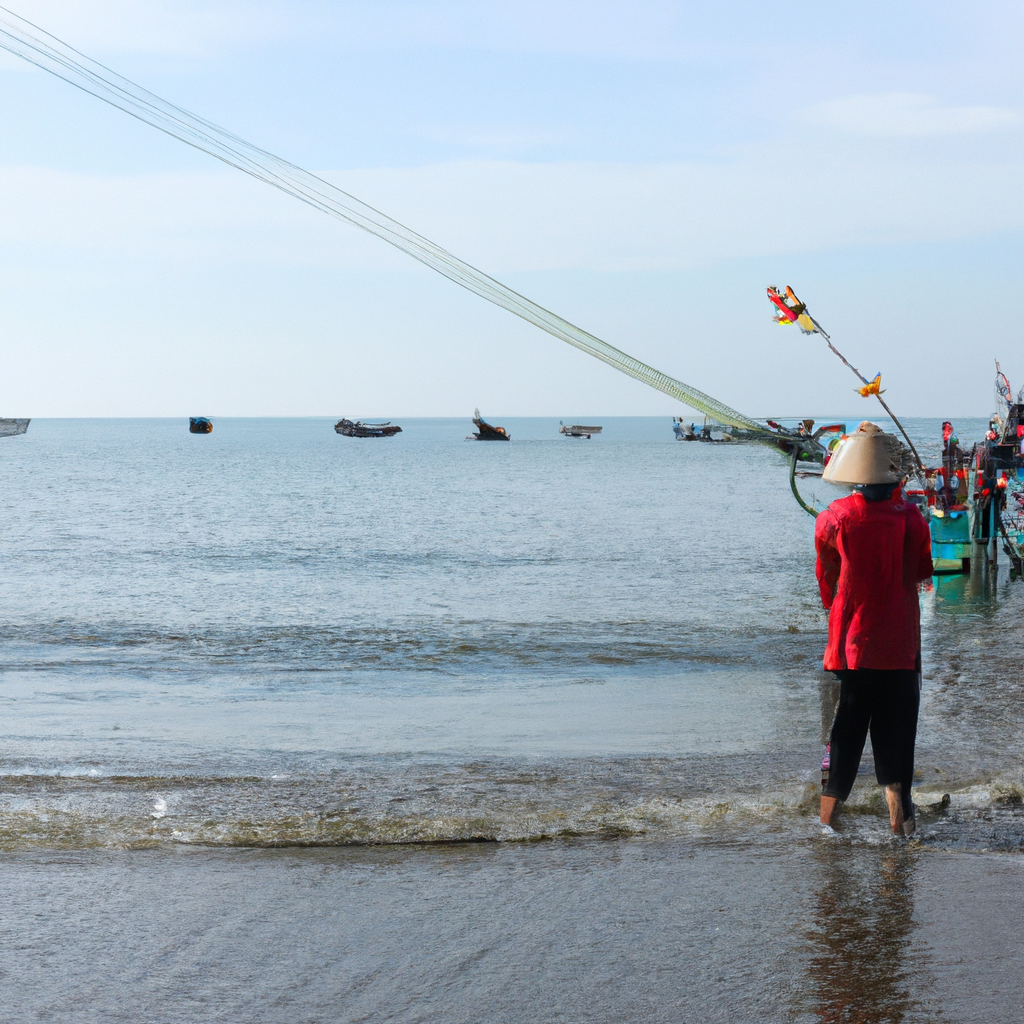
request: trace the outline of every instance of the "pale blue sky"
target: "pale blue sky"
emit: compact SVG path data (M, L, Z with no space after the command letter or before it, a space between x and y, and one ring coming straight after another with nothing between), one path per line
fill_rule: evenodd
M1021 50L1024 7L1008 3L813 4L809 3L242 3L58 2L6 0L14 10L140 84L337 183L614 345L752 415L865 412L848 373L820 343L772 325L764 285L791 283L849 356L869 375L881 369L892 407L909 415L985 415L997 357L1016 387L1024 383L1020 314L1024 244ZM334 222L0 52L0 415L463 415L477 406L494 415L673 414L675 403L477 299L374 239Z

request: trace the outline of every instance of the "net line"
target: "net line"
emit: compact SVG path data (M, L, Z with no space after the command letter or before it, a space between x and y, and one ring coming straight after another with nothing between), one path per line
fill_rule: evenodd
M723 424L758 433L767 433L765 427L699 390L681 382L631 356L536 303L450 253L432 241L321 178L160 97L84 55L56 37L0 5L0 47L151 126L327 214L375 235L466 289L516 315L561 340Z

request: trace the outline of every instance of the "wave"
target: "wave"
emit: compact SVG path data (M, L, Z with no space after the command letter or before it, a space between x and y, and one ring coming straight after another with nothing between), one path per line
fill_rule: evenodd
M599 762L583 765L550 764L528 768L508 764L421 766L301 775L210 777L11 775L0 777L0 851L218 847L283 848L529 842L557 840L662 839L750 843L781 835L807 838L816 834L818 785L809 777L777 780L771 788L714 789L707 780L681 779L676 764L654 760L654 764ZM920 828L917 842L940 847L1024 852L1024 789L1019 780L997 778L950 791L914 789ZM855 842L889 842L882 791L870 784L857 786L837 826L840 837Z
M336 627L314 626L189 627L176 630L129 623L54 622L45 626L5 626L0 631L5 671L58 668L71 663L78 670L91 666L107 668L167 667L201 664L213 670L246 665L288 672L374 670L456 671L521 669L554 664L576 670L590 666L687 667L695 668L763 663L800 664L820 657L822 640L819 629L805 630L783 616L774 628L746 628L645 620L585 622L487 622L431 619L422 621Z

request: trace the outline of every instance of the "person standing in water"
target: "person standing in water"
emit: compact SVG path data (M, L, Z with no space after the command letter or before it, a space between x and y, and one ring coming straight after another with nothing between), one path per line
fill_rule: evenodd
M821 823L830 826L837 803L847 799L856 777L866 737L870 730L877 782L884 787L893 833L911 835L916 827L911 792L920 689L920 615L918 585L932 575L930 531L918 509L900 497L901 472L898 440L867 421L837 447L824 472L823 480L855 486L854 494L831 503L816 519L817 576L823 605L829 612L828 640L823 665L840 680L840 697L830 736L830 769L821 800Z

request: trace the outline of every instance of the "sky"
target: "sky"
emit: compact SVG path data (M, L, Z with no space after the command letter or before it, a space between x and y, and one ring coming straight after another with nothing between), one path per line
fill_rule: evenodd
M158 2L145 0L2 0L12 10L137 83L336 184L613 345L751 416L867 416L876 408L853 393L856 381L819 339L773 325L764 286L791 284L845 355L869 377L881 371L889 405L906 416L983 416L990 412L996 358L1016 389L1024 384L1021 314L1024 261L1024 5L1006 2L802 3L537 2ZM468 416L477 405L488 416L690 415L675 402L476 297L360 230L332 220L0 50L0 416Z

